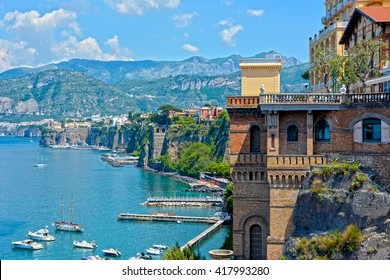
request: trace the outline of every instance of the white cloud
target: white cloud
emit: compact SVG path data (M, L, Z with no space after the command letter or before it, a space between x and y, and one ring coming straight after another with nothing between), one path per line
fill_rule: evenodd
M183 28L188 26L193 19L194 17L198 15L196 12L193 12L191 13L177 14L172 17L172 18L174 21L176 26L180 28Z
M248 9L247 11L249 15L256 17L258 17L262 16L265 12L265 11L260 9L256 10L252 9Z
M117 11L122 14L130 14L143 15L145 11L149 10L170 9L177 8L180 4L181 0L104 0L109 6Z
M119 40L118 36L113 36L104 43L108 51L103 50L96 39L92 37L85 38L82 34L81 29L77 21L77 14L63 9L60 9L41 15L36 11L22 12L16 11L8 13L0 20L0 27L3 31L3 39L0 39L0 72L13 67L26 66L35 66L68 59L79 58L103 60L131 60L132 52L128 49L120 46Z
M232 26L233 24L233 19L231 18L225 18L227 19L223 19L219 21L217 25L222 26Z
M243 28L241 25L236 25L229 28L222 30L220 33L221 38L223 42L227 45L232 47L236 46L235 39L235 38L240 31L244 29Z
M188 44L184 44L182 47L182 49L192 53L195 53L199 51L199 48L193 45L186 43Z
M105 45L109 46L112 54L115 60L133 60L132 58L133 52L127 48L121 47L119 41L119 39L117 35L115 35L115 36L109 39L105 42Z

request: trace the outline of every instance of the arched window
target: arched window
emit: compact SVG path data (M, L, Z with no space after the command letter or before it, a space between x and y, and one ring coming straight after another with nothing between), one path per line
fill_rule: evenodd
M297 126L293 125L290 125L287 130L287 141L291 142L298 141L298 130Z
M250 153L260 153L260 130L259 126L255 125L253 125L250 130Z
M318 142L329 142L330 140L330 129L329 125L327 121L323 119L322 119L318 121L315 126L315 140Z
M381 142L381 119L370 118L368 119L364 119L363 122L363 142Z

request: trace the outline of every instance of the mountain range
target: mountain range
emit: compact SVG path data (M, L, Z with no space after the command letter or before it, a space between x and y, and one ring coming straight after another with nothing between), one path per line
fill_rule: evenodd
M216 104L223 106L228 95L238 95L240 91L240 75L239 60L244 58L238 55L232 55L224 58L208 59L197 56L181 61L101 61L77 59L33 68L20 67L0 73L0 115L18 115L23 114L56 117L74 117L89 116L93 114L119 114L131 111L154 111L163 104L172 104L180 108L193 108L201 106L206 103ZM304 90L304 85L306 81L301 78L301 74L308 69L308 63L302 63L294 57L287 57L273 51L256 54L253 58L271 58L277 56L282 58L283 68L281 75L282 92L300 92Z

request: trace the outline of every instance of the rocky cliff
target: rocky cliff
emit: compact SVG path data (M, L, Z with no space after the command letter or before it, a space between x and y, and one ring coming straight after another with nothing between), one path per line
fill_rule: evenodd
M316 259L325 257L331 259L390 259L390 195L385 188L375 184L371 179L373 172L361 168L356 164L343 163L339 165L335 163L329 166L313 168L310 176L299 194L294 214L294 222L296 229L293 237L289 239L285 246L284 255L290 259ZM359 243L350 250L339 250L335 247L324 249L341 236L335 235L335 231L342 232L352 225L356 226L358 230L362 231L362 237ZM308 250L302 250L307 246Z

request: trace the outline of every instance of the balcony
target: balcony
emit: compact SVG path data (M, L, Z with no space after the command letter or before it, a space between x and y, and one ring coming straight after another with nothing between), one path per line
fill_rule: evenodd
M355 94L329 93L282 93L278 94L262 94L260 96L247 96L227 97L227 109L236 108L256 108L259 106L262 111L288 111L317 110L340 110L343 104L381 103L386 102L390 102L390 93L377 93Z
M298 169L307 168L313 165L323 165L327 163L327 159L326 156L322 155L315 155L311 156L303 155L299 155L269 156L268 154L267 161L267 165L270 170L273 167L282 168L280 167Z
M227 108L235 108L233 107L242 108L254 108L258 107L259 103L259 96L237 96L233 97L227 97L227 105L226 103Z

